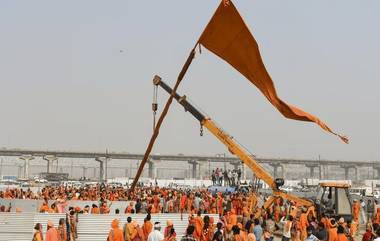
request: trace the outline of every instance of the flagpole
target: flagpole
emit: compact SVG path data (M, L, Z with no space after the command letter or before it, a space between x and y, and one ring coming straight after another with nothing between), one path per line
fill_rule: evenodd
M156 139L158 136L160 128L168 112L170 106L173 100L175 94L180 84L195 56L195 51L197 44L198 46L198 41L191 51L177 78L177 80L172 92L169 98L166 103L164 108L161 114L155 127L149 143L138 170L134 179L131 187L131 191L134 191L136 185L142 173L144 167L148 159Z

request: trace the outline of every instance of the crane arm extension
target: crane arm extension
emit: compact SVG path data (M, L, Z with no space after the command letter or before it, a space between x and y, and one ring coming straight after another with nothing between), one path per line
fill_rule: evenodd
M278 189L272 176L251 157L238 143L234 141L232 137L225 132L219 127L209 118L208 118L199 111L190 103L186 100L186 96L181 96L177 93L175 93L174 98L188 111L205 127L226 146L231 153L235 155L240 159L255 173L256 177L262 180L270 186L273 190L277 191ZM172 93L172 88L162 81L160 77L156 75L153 80L153 83L162 87L167 93Z
M294 195L281 191L274 191L273 194L275 196L282 197L283 199L295 201L298 205L301 205L306 207L310 207L314 205L314 203L306 199L298 197Z
M257 161L253 158L237 143L233 139L230 135L225 132L220 128L209 118L206 118L202 120L201 124L205 127L227 147L230 152L241 160L254 172L256 177L262 180L270 186L274 190L278 190L278 189L273 178L263 167L259 165Z
M281 197L288 200L292 200L296 202L301 205L308 207L313 206L313 203L305 199L289 194L278 189L272 176L262 167L258 163L254 158L250 155L229 135L225 132L219 127L209 118L208 118L199 111L190 103L186 100L186 96L181 96L177 93L175 93L174 98L184 107L185 111L189 112L205 127L226 146L231 153L235 155L241 160L255 173L256 177L262 180L266 183L272 188L273 192L273 196L270 197L264 205L265 209L269 207L277 197ZM153 80L153 83L162 87L168 94L172 93L172 88L162 81L160 77L156 75Z

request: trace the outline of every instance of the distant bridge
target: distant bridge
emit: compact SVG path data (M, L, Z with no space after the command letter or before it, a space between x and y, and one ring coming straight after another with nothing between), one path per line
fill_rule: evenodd
M48 162L48 167L47 171L49 172L50 162L59 158L73 158L94 159L100 163L100 178L102 178L104 174L103 167L104 161L112 159L135 160L143 160L143 154L122 153L110 152L88 152L66 151L52 151L9 149L0 149L0 156L15 156L25 160L25 165L28 166L28 161L36 157L41 157ZM274 176L278 176L278 168L281 168L283 173L284 165L304 165L310 169L310 176L311 178L315 176L315 169L319 169L319 177L323 178L323 169L329 166L339 166L344 169L346 179L348 179L350 169L354 169L355 173L355 179L359 178L357 172L358 167L371 167L377 171L377 178L380 178L380 162L370 161L352 161L330 160L285 159L271 158L257 158L253 156L260 164L268 164L274 168ZM176 155L170 155L152 154L149 159L149 176L154 178L155 161L170 161L187 162L193 165L193 177L196 177L197 165L207 162L229 163L236 168L241 167L241 160L235 157L223 156Z

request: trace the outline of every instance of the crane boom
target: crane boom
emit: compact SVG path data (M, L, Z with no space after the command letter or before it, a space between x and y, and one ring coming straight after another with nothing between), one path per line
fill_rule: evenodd
M246 164L254 173L256 177L262 180L271 187L273 191L273 195L282 197L289 200L293 200L300 204L308 207L313 205L313 203L305 199L300 198L280 190L279 187L281 184L276 181L263 167L259 165L257 161L248 153L227 133L221 128L217 126L215 122L211 118L207 117L198 110L190 103L186 100L186 96L181 96L177 93L174 93L174 97L178 102L178 103L184 107L185 111L189 112L199 121L201 125L208 129L215 137L225 145L232 154L236 156ZM173 92L172 88L162 81L161 77L156 75L153 80L154 84L161 87L170 94ZM264 206L269 206L273 201L272 197Z

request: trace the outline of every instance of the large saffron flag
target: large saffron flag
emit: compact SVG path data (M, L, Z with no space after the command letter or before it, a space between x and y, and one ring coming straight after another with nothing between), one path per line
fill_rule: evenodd
M200 44L227 62L243 75L262 92L272 105L276 107L286 118L304 121L314 122L327 131L338 136L347 144L349 139L334 132L323 122L319 118L285 102L278 97L274 84L270 76L265 67L260 54L258 45L239 13L231 1L224 1L220 4L201 36L198 42Z

